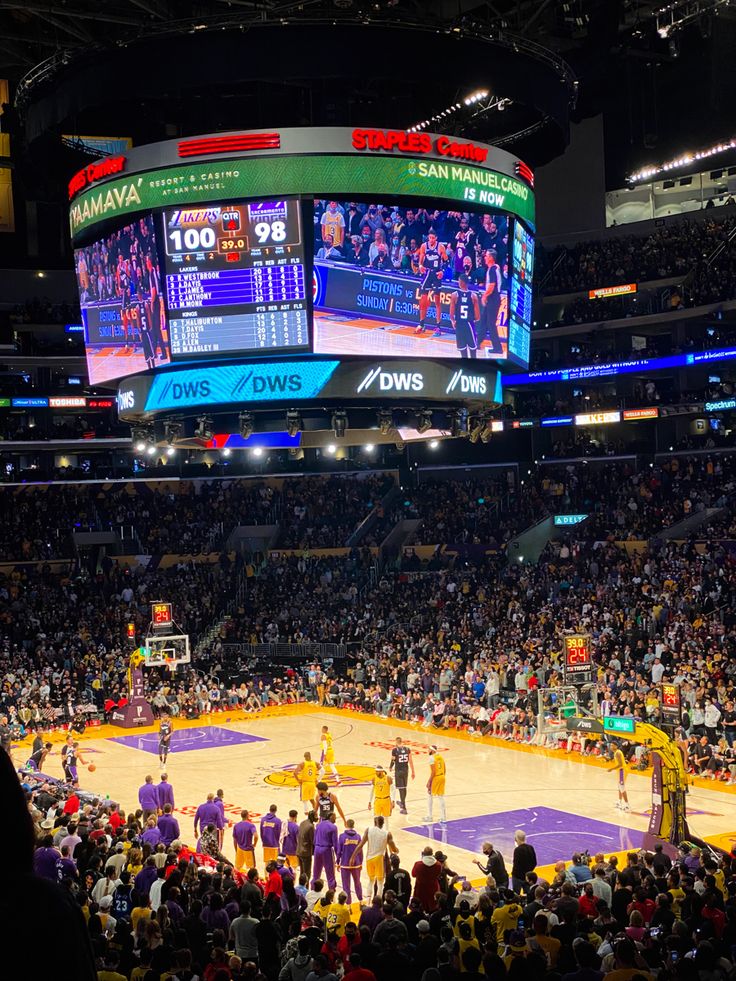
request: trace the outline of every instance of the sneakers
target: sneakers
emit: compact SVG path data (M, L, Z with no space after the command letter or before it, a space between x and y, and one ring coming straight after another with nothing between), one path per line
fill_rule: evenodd
M424 325L420 324L421 325L418 325L414 332L416 334L422 334L425 330L426 329Z

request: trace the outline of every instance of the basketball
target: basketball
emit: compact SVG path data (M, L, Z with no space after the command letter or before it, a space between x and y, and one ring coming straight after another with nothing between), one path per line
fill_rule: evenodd
M96 765L93 763L92 763L88 765L88 771L90 772L94 772L96 769Z

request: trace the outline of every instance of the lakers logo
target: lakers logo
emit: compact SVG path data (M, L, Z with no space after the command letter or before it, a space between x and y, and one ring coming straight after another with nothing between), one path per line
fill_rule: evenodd
M369 766L359 765L337 765L342 787L369 785L375 774L375 769ZM273 771L265 776L265 782L271 786L293 789L299 786L298 782L294 774L296 765L290 765L277 771ZM323 779L332 787L335 783L334 778L329 773Z

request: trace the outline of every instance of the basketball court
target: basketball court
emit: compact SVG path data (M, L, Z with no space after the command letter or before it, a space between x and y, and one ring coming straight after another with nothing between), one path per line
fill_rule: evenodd
M413 751L416 779L409 786L406 817L395 809L388 825L400 850L402 864L410 869L427 843L447 853L449 868L478 882L482 878L472 859L480 857L482 843L489 839L504 856L510 871L515 829L524 829L543 869L584 849L612 854L639 847L648 824L651 797L649 773L626 772L631 813L616 810L617 776L608 763L535 747L457 733L441 733L393 720L304 704L268 709L256 714L221 712L190 722L177 719L166 769L175 792L176 812L184 842L193 843L193 815L208 793L223 788L227 819L237 821L243 807L259 817L275 802L283 819L293 807L303 814L293 770L307 749L319 761L321 725L328 725L333 736L336 762L343 783L334 789L344 811L361 833L373 819L368 804L373 767L381 762L387 769L395 736L400 734ZM93 773L80 766L81 788L118 800L125 811L138 808L137 791L149 772L157 781L159 772L157 727L131 731L105 726L87 730L80 745L85 762L97 765ZM696 778L687 798L691 832L729 850L736 841L736 788ZM437 744L447 763L447 823L430 825L422 821L427 811L428 747ZM62 777L59 749L64 738L58 732L53 738L55 751L43 769L52 776ZM16 764L24 758L28 742L13 749ZM226 830L224 853L233 857L232 837Z

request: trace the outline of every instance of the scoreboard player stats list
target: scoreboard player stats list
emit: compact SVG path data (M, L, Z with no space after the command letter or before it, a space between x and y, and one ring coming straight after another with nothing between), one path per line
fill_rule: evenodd
M303 262L291 260L284 264L205 272L183 272L166 275L166 285L172 355L179 355L258 350L268 348L303 347L308 341ZM182 311L180 316L175 316L174 311Z
M303 251L297 202L285 201L231 204L165 213L167 264L166 289L172 357L303 347L308 346L308 325Z

